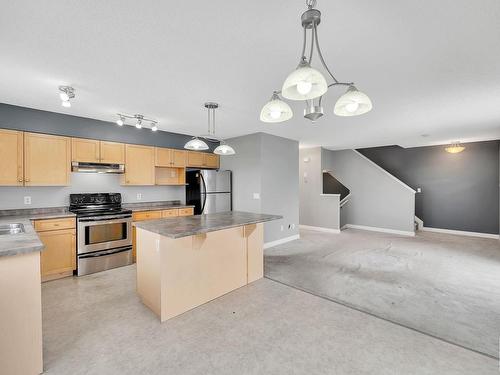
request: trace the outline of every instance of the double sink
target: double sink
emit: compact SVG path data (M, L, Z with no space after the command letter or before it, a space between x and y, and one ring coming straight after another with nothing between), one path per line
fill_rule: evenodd
M24 225L20 223L13 223L11 224L4 224L0 225L0 236L5 235L13 235L25 233Z

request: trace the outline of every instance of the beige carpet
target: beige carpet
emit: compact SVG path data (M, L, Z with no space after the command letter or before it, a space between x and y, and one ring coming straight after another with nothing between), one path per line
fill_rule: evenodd
M500 244L498 240L420 232L415 238L349 229L338 235L312 231L301 231L301 239L265 250L265 276L274 280L344 304L473 350L498 358L499 354L500 320Z

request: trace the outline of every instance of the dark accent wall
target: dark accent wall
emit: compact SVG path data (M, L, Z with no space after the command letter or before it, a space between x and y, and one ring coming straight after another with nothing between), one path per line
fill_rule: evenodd
M162 131L153 132L147 128L137 129L133 126L126 126L120 127L114 123L87 118L68 115L22 107L0 103L0 128L67 136L119 142L182 149L184 145L192 136L187 135ZM219 144L207 142L212 151Z
M322 176L323 188L323 194L340 194L340 200L344 199L351 191L341 183L334 177L328 172L323 172Z
M424 221L424 225L428 227L495 234L499 234L499 141L488 141L465 144L466 148L463 152L456 154L451 154L445 151L443 146L418 147L414 148L402 148L398 146L392 146L362 149L358 151L395 176L416 190L421 187L422 192L415 195L416 203L415 214Z

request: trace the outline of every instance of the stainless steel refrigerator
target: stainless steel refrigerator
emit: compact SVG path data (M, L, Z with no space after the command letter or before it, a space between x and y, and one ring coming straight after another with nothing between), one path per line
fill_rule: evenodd
M186 204L195 206L194 211L195 215L211 213L232 211L232 171L223 170L188 170L186 173Z

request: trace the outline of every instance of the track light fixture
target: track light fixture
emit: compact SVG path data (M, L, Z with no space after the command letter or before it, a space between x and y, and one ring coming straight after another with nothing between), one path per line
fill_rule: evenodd
M62 102L62 106L67 108L71 107L71 103L70 100L74 98L75 98L75 91L73 87L67 86L59 86L59 96Z
M146 123L150 123L150 127L151 131L156 132L158 129L158 121L153 119L145 118L144 115L140 114L131 115L118 113L118 115L117 113L118 119L115 123L119 126L123 126L126 122L127 119L131 119L135 121L135 126L138 130L139 129L143 128L145 122Z
M352 116L364 114L372 109L372 103L368 96L357 89L352 82L341 82L335 78L325 61L319 43L317 27L321 21L321 12L315 8L317 0L306 0L307 10L302 14L301 19L303 31L303 40L300 61L296 69L288 75L280 91L275 91L270 101L266 103L261 112L260 121L271 123L286 121L294 115L289 107L277 96L281 94L285 99L305 102L304 117L314 122L324 114L321 102L324 95L330 87L339 86L348 86L347 92L340 97L335 105L334 113L339 116ZM322 73L311 66L315 50L321 64L333 82L328 83ZM306 53L308 36L308 30L310 30L310 46Z

